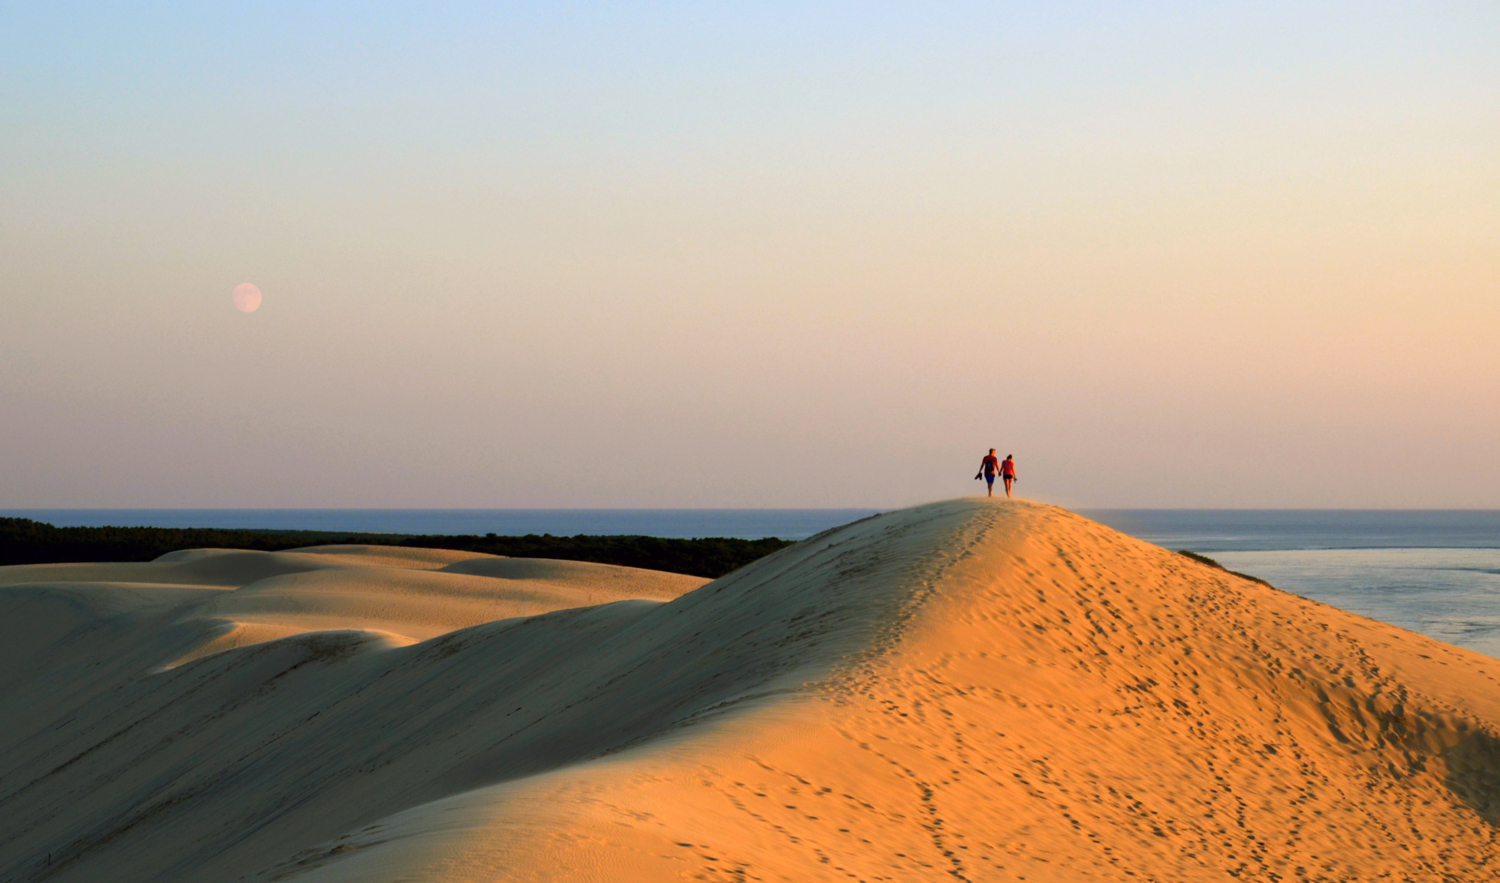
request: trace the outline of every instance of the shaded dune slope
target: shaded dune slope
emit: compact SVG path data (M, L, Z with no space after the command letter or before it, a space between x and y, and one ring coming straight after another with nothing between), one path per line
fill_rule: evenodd
M619 568L589 573L478 555L378 563L357 549L275 554L234 569L221 553L184 553L132 570L0 568L6 664L0 686L0 878L26 880L768 879L969 880L1494 879L1500 854L1500 661L1354 616L1195 563L1050 506L962 499L884 515L817 536L710 584Z

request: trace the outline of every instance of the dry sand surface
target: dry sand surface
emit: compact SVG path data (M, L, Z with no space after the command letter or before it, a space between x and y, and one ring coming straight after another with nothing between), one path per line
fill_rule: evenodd
M1494 880L1500 877L1500 662L1240 579L1122 535L1063 510L1023 501L968 499L888 513L804 541L715 582L598 565L344 547L275 554L215 551L176 553L151 564L0 567L0 879L77 881L718 880Z

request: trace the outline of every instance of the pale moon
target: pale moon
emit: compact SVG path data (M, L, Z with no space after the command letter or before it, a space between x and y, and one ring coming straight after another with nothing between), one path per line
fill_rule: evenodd
M253 312L258 309L262 301L262 293L256 286L250 283L243 283L236 286L233 291L233 303L238 310L247 313Z

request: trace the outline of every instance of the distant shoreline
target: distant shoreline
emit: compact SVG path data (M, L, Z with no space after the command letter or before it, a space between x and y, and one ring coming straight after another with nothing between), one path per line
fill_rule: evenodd
M592 562L716 578L795 542L775 537L752 539L728 537L670 538L636 535L590 535L556 536L548 534L510 535L414 535L326 531L273 531L248 529L136 527L130 526L62 527L32 519L0 517L0 566L95 562L145 562L175 551L204 548L233 549L270 552L321 545L368 545L465 551L509 557L541 558Z
M804 539L819 532L873 515L884 510L868 508L797 509L146 509L13 508L0 510L0 517L25 518L64 527L143 527L189 529L226 529L287 534L301 532L382 535L529 535L626 535L686 539L707 537Z
M1081 509L1078 513L1142 540L1174 550L1189 550L1202 553L1285 550L1424 548L1500 548L1500 510L1278 509Z

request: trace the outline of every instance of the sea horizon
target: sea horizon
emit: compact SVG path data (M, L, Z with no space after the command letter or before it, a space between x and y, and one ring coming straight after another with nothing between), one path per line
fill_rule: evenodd
M535 533L644 535L677 538L720 536L755 539L773 536L799 540L833 527L890 510L867 507L698 508L694 507L534 507L518 508L444 507L137 507L0 508L0 517L25 518L62 527L129 527L206 528L430 535L521 534ZM1170 548L1212 552L1294 549L1404 548L1500 548L1500 509L1220 508L1085 508L1074 511L1132 536Z
M797 540L888 510L868 508L787 509L671 508L518 508L512 509L450 508L265 508L51 509L0 509L0 517L25 518L62 527L106 527L216 528L261 531L303 531L422 535L546 534L559 535L639 535L672 538L725 537L747 539L777 538Z
M1282 589L1500 658L1500 509L1088 509L1080 514L1142 540L1167 548L1209 555L1228 568L1261 578ZM561 508L545 509L333 508L311 509L61 509L0 509L0 516L28 518L61 526L133 526L434 535L612 534L686 538L716 537L803 540L834 527L887 511L872 508L696 509Z

